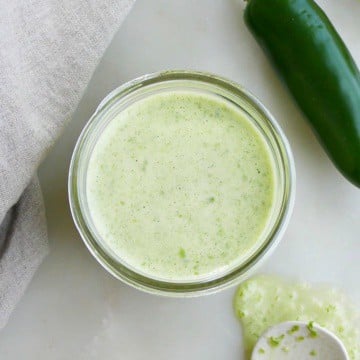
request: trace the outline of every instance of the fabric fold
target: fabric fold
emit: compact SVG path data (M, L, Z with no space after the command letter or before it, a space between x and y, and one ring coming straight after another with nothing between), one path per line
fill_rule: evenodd
M71 117L97 65L115 33L131 8L135 0L56 0L17 0L9 2L0 1L0 10L2 15L0 21L0 231L0 328L5 325L7 318L27 286L34 272L48 251L45 221L40 189L35 176L37 168L60 134L66 123Z

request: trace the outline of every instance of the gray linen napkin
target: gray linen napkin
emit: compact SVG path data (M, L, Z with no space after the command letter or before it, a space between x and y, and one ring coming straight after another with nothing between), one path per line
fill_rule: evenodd
M135 0L0 0L0 210L0 329L5 325L11 312L25 290L35 271L48 251L45 217L39 184L35 175L38 166L59 135L67 120L71 117L92 74L103 53Z

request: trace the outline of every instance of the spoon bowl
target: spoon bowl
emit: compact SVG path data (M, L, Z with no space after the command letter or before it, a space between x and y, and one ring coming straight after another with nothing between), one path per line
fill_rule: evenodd
M259 339L254 348L251 358L251 360L310 360L314 359L321 360L349 360L349 357L343 344L337 336L329 331L312 322L288 321L273 326L266 330Z

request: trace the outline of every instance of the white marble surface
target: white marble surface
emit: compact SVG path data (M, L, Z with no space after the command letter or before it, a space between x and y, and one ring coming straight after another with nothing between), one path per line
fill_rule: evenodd
M260 271L281 274L314 282L330 283L342 288L360 305L360 191L351 185L338 174L316 141L304 119L243 24L242 15L243 2L238 0L139 0L102 60L79 107L66 131L40 170L48 216L51 253L44 262L0 337L0 360L85 359L163 360L204 359L242 359L241 329L232 312L233 289L207 297L192 299L168 299L147 295L124 285L107 274L88 253L75 230L71 219L67 202L66 178L70 155L79 132L102 98L114 87L141 74L170 68L188 68L210 71L238 81L258 96L276 117L287 135L293 148L297 170L297 197L293 216L282 243ZM318 0L335 24L360 66L360 0Z

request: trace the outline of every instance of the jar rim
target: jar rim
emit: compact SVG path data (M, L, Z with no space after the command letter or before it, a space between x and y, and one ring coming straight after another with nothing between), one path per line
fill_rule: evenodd
M81 132L74 149L70 164L68 182L68 193L71 212L76 227L87 248L99 263L110 273L117 278L134 287L147 292L169 296L185 297L213 293L237 283L241 281L257 268L264 259L269 256L279 242L289 221L293 207L295 194L295 166L289 143L282 130L272 115L256 97L237 83L219 76L204 72L185 70L172 70L144 75L128 82L111 91L102 101ZM79 165L84 146L91 136L95 123L101 121L100 116L103 112L108 110L115 104L126 97L130 97L138 91L161 84L170 83L175 86L176 82L188 82L202 84L206 90L216 94L216 90L223 91L229 95L233 94L234 98L242 99L254 108L264 123L270 130L280 156L281 168L283 179L281 206L277 215L277 219L267 237L266 241L262 242L255 253L243 263L228 273L216 278L205 281L193 282L178 282L158 280L140 273L115 260L100 244L89 227L81 203L81 193L79 189ZM239 103L235 103L238 107L242 109Z

